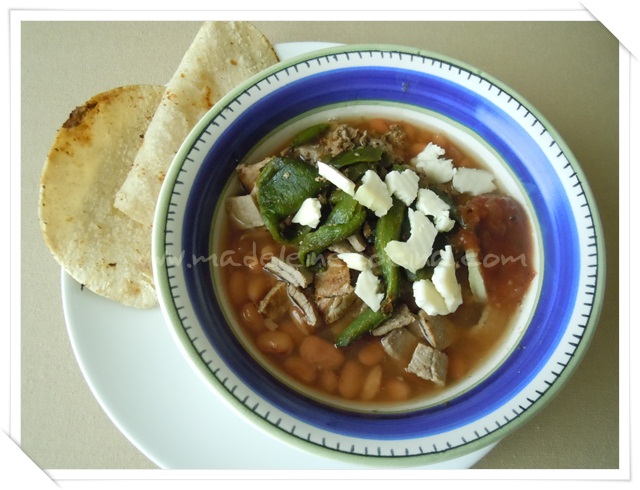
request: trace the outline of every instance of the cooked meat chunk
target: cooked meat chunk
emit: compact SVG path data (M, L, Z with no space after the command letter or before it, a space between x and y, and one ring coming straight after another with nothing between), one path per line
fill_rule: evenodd
M382 338L381 341L382 346L386 353L393 358L399 361L408 360L418 343L418 339L414 335L404 328L402 328L393 330Z
M228 197L226 201L227 212L231 219L231 221L241 229L253 228L265 225L262 216L251 195Z
M314 162L321 158L322 156L321 152L322 148L317 144L309 144L296 147L292 152L293 156L297 156L303 160L307 162ZM288 149L284 151L285 155L289 150Z
M305 288L310 285L313 280L313 273L304 267L302 266L293 266L275 256L273 256L269 262L264 265L264 269L268 271L295 287Z
M426 339L433 348L440 350L442 350L449 346L452 342L452 336L448 330L446 324L440 319L430 317L422 310L419 311L419 323L420 330Z
M287 311L289 308L291 303L287 291L287 286L285 282L278 281L274 287L270 290L261 301L258 307L259 313L264 317L270 320L275 321L279 320Z
M407 134L399 125L395 124L389 127L389 131L384 134L384 139L388 142L393 146L397 148L402 148L406 146Z
M272 157L269 157L259 162L251 164L244 163L237 166L236 171L240 181L245 189L249 192L252 191L263 167L267 164Z
M328 256L326 270L315 274L314 284L316 297L329 297L342 296L351 293L354 289L351 283L351 275L348 266L334 254Z
M316 303L317 307L325 322L325 323L330 324L336 321L343 316L355 301L357 297L353 292L345 295L332 297L316 297Z
M318 318L314 307L303 291L291 285L290 284L287 288L288 295L296 306L303 312L305 322L310 326L316 326L318 322Z
M446 354L424 344L420 343L416 347L410 362L407 368L408 371L426 380L433 381L436 385L444 386L446 380L448 365L448 358Z
M345 151L351 150L356 146L355 141L359 134L358 130L345 124L341 124L336 129L323 139L323 143L329 154L333 157Z
M407 326L416 320L416 318L406 305L403 303L391 317L376 328L372 330L372 334L376 336L381 336L386 334L393 330Z
M336 255L332 254L328 256L326 270L316 273L314 278L315 296L315 303L323 318L326 323L330 324L336 321L344 315L357 298L354 292L354 288L351 284L351 274L347 265Z

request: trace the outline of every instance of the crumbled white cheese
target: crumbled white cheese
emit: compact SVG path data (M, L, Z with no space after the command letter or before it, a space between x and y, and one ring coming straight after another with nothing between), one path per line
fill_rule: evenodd
M468 193L475 196L481 194L491 192L496 189L496 187L493 181L494 177L490 172L481 169L465 168L459 168L453 178L452 185L459 193Z
M355 183L353 182L338 170L332 166L317 160L317 164L319 175L325 178L334 185L353 197L355 190Z
M449 205L440 198L436 193L429 189L419 189L417 199L416 208L427 216L433 216L436 228L441 232L447 232L451 230L455 223L450 217L450 210Z
M356 295L370 308L374 311L378 311L384 295L383 293L378 293L378 289L380 284L380 280L369 267L363 271L359 273L354 290Z
M307 198L302 204L298 211L292 219L293 223L296 223L313 228L317 227L321 218L321 202L316 198Z
M366 248L366 242L360 233L357 233L346 238L347 241L356 252L363 252Z
M372 170L367 170L363 176L361 183L354 195L355 199L361 204L374 212L379 217L385 216L393 203L391 195L385 183L380 178L376 172Z
M417 306L423 310L429 315L433 316L440 315L445 315L449 313L447 306L443 298L429 279L424 279L413 282L413 295Z
M412 162L417 159L428 160L437 159L445 154L445 150L441 147L435 144L430 142L412 161Z
M483 277L482 278L481 263L476 252L473 250L469 249L465 251L465 258L468 270L468 278L471 291L473 295L479 302L487 302L487 292Z
M414 273L425 265L433 250L433 244L438 232L432 222L421 212L409 208L408 213L411 231L409 239L405 242L393 240L388 243L384 249L391 261L400 266Z
M417 168L423 171L429 181L437 184L449 182L454 176L456 169L453 165L451 159L440 158L446 153L444 149L430 142L423 151L411 159L411 163Z
M351 252L346 252L344 253L338 253L337 256L346 264L349 269L360 271L371 268L371 263L369 258L359 253Z
M385 182L390 193L403 202L408 206L410 206L416 198L418 194L419 184L419 176L413 171L409 169L401 171L393 170L386 175Z
M435 268L431 279L435 288L444 300L448 313L454 312L462 303L462 298L461 287L456 278L456 266L451 245L447 245L442 252L440 260L438 264Z

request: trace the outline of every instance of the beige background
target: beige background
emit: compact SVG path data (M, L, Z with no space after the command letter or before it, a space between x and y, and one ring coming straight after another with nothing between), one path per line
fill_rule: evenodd
M370 42L393 43L433 50L476 66L511 86L546 116L570 146L583 168L592 187L602 217L607 249L608 272L604 307L596 335L582 363L561 393L534 419L501 442L476 468L618 468L618 41L598 22L255 22L272 43L295 41ZM99 92L121 85L140 83L164 84L171 76L198 29L199 23L95 22L23 22L22 29L22 377L21 447L40 467L50 469L101 468L152 468L156 467L120 433L95 400L79 370L67 336L60 291L60 270L43 243L37 221L37 200L41 167L58 128L72 109Z

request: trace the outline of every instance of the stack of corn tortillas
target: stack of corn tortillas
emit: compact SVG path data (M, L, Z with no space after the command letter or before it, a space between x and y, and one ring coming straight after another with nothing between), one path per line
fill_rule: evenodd
M146 225L152 225L156 201L167 169L179 147L192 128L219 99L241 82L277 61L274 51L266 38L248 23L208 23L200 30L173 77L168 84L161 103L148 129L142 146L135 159L133 167L126 180L116 196L115 206L134 219Z
M39 218L44 238L54 257L72 277L93 292L129 306L147 308L157 305L151 262L151 225L158 195L167 170L183 140L206 111L231 89L246 79L278 61L273 49L262 33L246 22L205 22L167 86L139 85L120 87L97 95L73 111L59 130L45 163L41 179Z

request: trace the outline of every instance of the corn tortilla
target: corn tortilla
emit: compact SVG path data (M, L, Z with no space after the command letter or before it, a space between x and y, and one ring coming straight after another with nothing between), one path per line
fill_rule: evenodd
M76 280L92 291L123 304L139 308L148 308L157 304L151 264L151 228L131 219L113 206L115 194L122 184L142 143L146 129L164 93L164 86L133 85L118 88L96 95L83 105L75 109L57 133L42 172L39 208L39 219L45 242L60 265Z
M167 86L159 106L147 130L143 144L135 159L133 167L115 198L115 207L144 225L152 226L157 199L168 168L181 144L195 125L217 101L241 82L278 61L272 46L262 33L247 22L204 22Z

